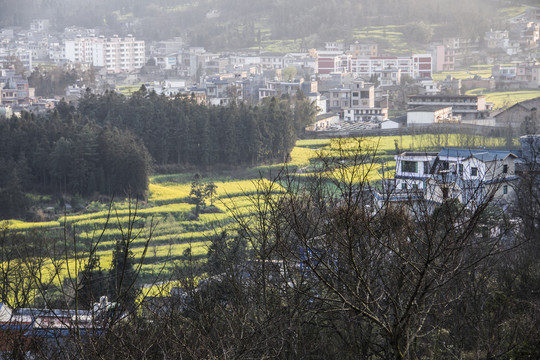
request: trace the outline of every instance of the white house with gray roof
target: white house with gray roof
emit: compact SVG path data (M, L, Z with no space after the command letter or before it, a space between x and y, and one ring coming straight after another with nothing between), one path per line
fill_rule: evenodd
M505 205L514 199L514 185L518 178L515 173L515 166L518 155L514 152L506 150L444 148L437 153L419 153L405 152L396 156L395 191L401 192L412 191L423 193L423 199L436 203L441 203L448 199L456 199L465 206L473 207L491 197L497 202Z

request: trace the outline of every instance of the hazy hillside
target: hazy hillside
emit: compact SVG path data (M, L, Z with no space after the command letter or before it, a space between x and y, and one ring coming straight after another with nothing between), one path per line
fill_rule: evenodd
M352 36L353 29L371 25L403 24L422 21L427 24L437 24L435 35L456 34L471 36L479 35L498 21L493 19L498 7L509 7L524 1L482 0L412 0L407 2L399 0L346 0L342 1L332 0L201 0L197 1L181 0L99 0L92 1L72 0L20 0L16 6L1 6L0 26L27 26L32 18L50 18L58 29L72 25L91 27L103 27L103 32L130 33L147 40L156 40L182 35L194 43L205 46L213 50L256 46L261 39L299 39L308 38L308 42L331 40Z

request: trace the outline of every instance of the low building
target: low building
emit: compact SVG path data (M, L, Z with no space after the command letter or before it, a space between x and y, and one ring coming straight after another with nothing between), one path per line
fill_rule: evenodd
M538 122L538 112L540 109L540 97L520 102L499 113L494 116L496 125L502 127L508 127L519 128L524 121L525 121L526 117L531 116L537 127L540 128L540 124Z
M519 157L515 152L503 150L445 148L437 153L418 153L406 152L396 156L396 173L395 177L396 191L414 191L417 197L420 190L424 200L434 203L441 203L447 200L453 199L468 207L474 207L484 202L488 198L492 198L498 204L504 207L511 203L514 199L515 195L514 189L518 179L516 175L516 164Z
M333 128L339 124L340 120L338 115L333 113L327 113L325 114L317 115L315 123L311 125L306 128L307 131L317 131L328 130Z
M431 167L438 153L434 152L404 152L395 156L396 164L395 183L397 191L402 190L421 190L425 189L425 182L431 177Z
M430 125L435 123L452 122L459 122L460 119L458 117L454 117L452 111L452 107L439 105L425 105L423 106L416 107L413 109L407 111L407 125Z
M0 78L0 104L13 106L25 103L31 103L34 99L34 88L30 88L29 85L28 80L24 79L19 75L15 75L13 71L10 70L6 71L2 71Z
M518 156L510 151L478 149L443 149L438 154L431 171L432 175L426 184L425 198L436 203L440 203L449 199L455 199L465 206L474 208L492 197L494 202L504 207L510 204L515 199L515 188L518 178L515 174L515 166Z
M360 43L356 40L355 43L350 45L349 50L349 51L353 57L353 58L368 57L374 57L378 56L378 45L373 43Z
M486 117L489 109L486 103L486 97L483 95L410 95L408 103L408 110L413 110L419 107L426 106L430 106L451 107L454 116L458 116L464 119L470 119Z

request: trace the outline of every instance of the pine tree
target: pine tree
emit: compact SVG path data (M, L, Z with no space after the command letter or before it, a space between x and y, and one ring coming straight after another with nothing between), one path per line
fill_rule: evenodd
M84 270L81 272L79 282L78 298L79 308L89 308L103 295L107 294L107 289L106 282L104 282L104 273L100 266L100 261L99 256L91 256L85 266Z
M114 250L111 264L111 268L109 272L109 298L113 301L118 302L122 308L129 310L134 308L136 293L135 283L137 276L135 268L135 262L133 253L129 247L130 239L123 236L117 242Z

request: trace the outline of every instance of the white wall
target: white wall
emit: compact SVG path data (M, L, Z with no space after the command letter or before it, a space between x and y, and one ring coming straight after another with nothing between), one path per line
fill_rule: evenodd
M419 111L417 112L413 111L409 111L407 114L407 124L433 124L434 122L434 113L432 112Z

